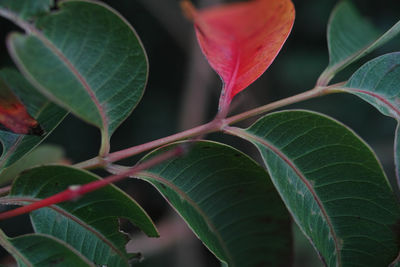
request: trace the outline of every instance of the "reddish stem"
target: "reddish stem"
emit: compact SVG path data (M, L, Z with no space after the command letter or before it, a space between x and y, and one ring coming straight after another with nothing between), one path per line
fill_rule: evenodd
M128 170L122 173L115 175L80 186L79 185L71 186L67 189L50 197L44 199L31 204L2 213L0 213L0 220L6 219L27 213L38 209L56 204L67 201L75 199L87 193L94 191L112 183L119 181L127 177L149 168L158 164L164 161L181 155L185 152L182 146L175 147L176 148L163 153Z
M225 115L219 112L214 120L210 122L176 134L146 143L111 153L106 158L96 157L74 165L76 168L89 169L103 167L109 163L115 162L164 145L181 140L205 135L214 132L221 131L226 125L230 125L246 119L260 115L272 110L285 106L334 92L340 92L339 90L334 91L344 84L344 82L325 87L317 87L299 94L267 104L257 108L224 119Z
M188 130L183 132L179 133L163 138L153 141L137 146L115 152L109 154L104 160L109 163L111 162L115 162L119 160L124 159L132 155L135 155L170 143L178 140L191 138L211 132L219 130L221 126L221 122L214 120L208 123ZM75 166L83 168L80 164Z

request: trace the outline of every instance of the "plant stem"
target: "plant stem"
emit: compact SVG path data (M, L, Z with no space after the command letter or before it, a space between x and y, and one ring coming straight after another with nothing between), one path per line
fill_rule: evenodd
M270 103L236 115L230 117L225 120L226 125L231 125L249 118L259 115L263 114L272 110L286 106L300 102L329 94L342 92L339 89L347 82L341 82L328 86L324 86L322 87L318 86L312 89L299 94Z
M146 151L151 150L169 143L202 135L214 132L221 131L226 125L230 125L238 122L267 112L278 108L327 94L337 92L339 92L332 89L338 87L344 83L340 83L325 87L316 87L310 90L284 99L256 108L234 116L225 119L221 118L217 118L210 122L193 128L173 135L119 151L111 153L106 158L96 157L80 163L73 165L78 168L91 169L105 166L110 163L136 155Z
M316 87L311 90L292 96L287 98L276 101L271 103L242 113L228 118L225 120L227 125L230 125L249 118L266 113L267 112L278 108L292 104L306 100L316 97L324 95L326 87Z
M104 166L108 163L114 162L146 151L156 148L161 146L175 141L189 138L207 133L216 131L220 129L219 123L214 120L208 123L167 137L159 139L146 143L136 146L111 153L106 157L104 159L100 157L96 157L92 159L74 165L75 167L89 169Z
M113 183L117 182L125 178L133 175L139 172L149 168L167 160L184 154L185 149L181 146L177 146L177 147L161 154L132 168L130 168L118 174L110 176L106 178L89 183L83 185L71 186L67 189L59 193L52 196L25 206L5 212L0 214L0 220L6 219L27 213L38 209L56 204L67 201L75 199L90 192L94 191L101 188Z

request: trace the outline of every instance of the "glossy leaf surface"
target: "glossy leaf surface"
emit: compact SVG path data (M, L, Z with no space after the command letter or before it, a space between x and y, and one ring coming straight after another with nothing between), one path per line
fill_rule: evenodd
M252 0L252 1L229 4L209 8L198 11L188 8L189 15L193 17L198 40L202 50L213 69L219 74L224 83L223 93L229 101L238 93L247 87L253 82L268 68L275 58L286 40L290 32L294 22L295 14L294 6L290 0Z
M0 229L0 243L10 254L14 256L17 262L19 267L71 267L69 266L83 267L96 266L91 263L78 252L63 242L50 236L38 234L30 234L21 236L14 238L8 238Z
M148 181L156 187L189 225L194 232L216 257L230 266L289 266L292 257L291 232L290 221L286 210L281 200L273 187L265 170L244 154L228 146L212 142L203 141L190 144L190 151L183 157L170 160L139 174L139 177ZM155 156L171 146L152 153L146 158Z
M341 1L332 12L328 26L328 33L329 63L328 67L322 74L319 80L319 84L327 84L333 77L338 72L357 60L378 48L399 34L400 30L400 21L398 22L382 35L380 35L373 25L366 19L362 17L350 1Z
M284 111L265 116L248 129L230 128L228 132L246 139L255 144L260 151L274 183L294 219L315 247L324 263L328 266L358 266L388 266L396 257L400 248L398 240L400 213L399 205L380 165L371 149L357 136L350 130L341 124L323 115L304 111Z
M0 0L0 13L3 11L9 11L15 14L22 19L31 19L40 15L42 15L48 12L53 4L54 0L33 0L35 1L29 0Z
M63 119L66 115L68 113L56 105L51 103L34 89L26 79L16 71L11 69L2 69L0 72L0 80L15 93L25 106L29 114L31 114L40 124L44 130L45 134L41 136L37 136L18 134L4 131L0 131L0 141L3 146L3 153L0 157L0 171L14 163L34 148L48 136L52 131Z
M141 43L132 27L114 10L99 2L72 0L59 2L59 10L39 18L34 25L22 25L29 30L29 34L25 35L18 33L11 34L8 39L8 47L11 55L20 69L39 90L51 99L72 112L79 117L102 129L103 137L107 138L131 112L141 98L147 79L147 59Z
M135 201L116 187L111 185L83 196L75 201L62 203L54 206L52 210L48 208L32 212L32 220L35 230L41 233L53 235L74 247L91 260L101 265L105 264L111 266L128 266L128 256L125 251L125 245L127 241L127 237L119 231L119 223L118 218L125 218L141 229L148 235L154 237L158 236L157 230L149 217ZM73 185L86 184L99 178L88 172L64 166L46 166L32 169L24 173L15 180L9 197L7 198L9 202L31 202L51 196Z

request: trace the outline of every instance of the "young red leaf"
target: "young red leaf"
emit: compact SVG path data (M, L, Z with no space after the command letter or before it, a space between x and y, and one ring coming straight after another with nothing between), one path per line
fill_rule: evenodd
M211 66L220 76L224 83L220 100L220 109L227 109L233 97L251 84L270 66L286 40L292 28L295 16L294 4L289 0L254 0L250 1L228 4L196 11L189 1L184 1L182 5L185 12L194 22L198 40L202 50Z
M25 107L21 102L4 82L0 79L0 129L10 131L14 133L21 134L30 134L39 135L39 136L43 134L43 130L37 121L29 115Z

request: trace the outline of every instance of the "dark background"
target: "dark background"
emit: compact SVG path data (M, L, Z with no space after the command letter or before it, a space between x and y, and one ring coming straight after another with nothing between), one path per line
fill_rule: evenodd
M201 54L195 41L192 26L181 14L178 0L110 0L105 2L120 12L133 26L142 40L148 54L150 65L149 81L143 99L127 121L117 130L112 139L112 151L117 150L169 135L205 122L214 116L221 87L221 83L218 77L209 67ZM316 80L328 62L326 39L326 27L330 12L338 1L334 0L293 0L296 7L296 20L292 33L276 60L264 75L246 90L236 97L232 114L299 93L314 87ZM118 184L126 190L143 206L162 229L161 234L165 233L162 242L136 241L132 246L140 249L148 256L139 266L220 266L214 258L191 233L153 188L143 182L131 180ZM394 180L393 155L393 136L396 124L395 120L383 116L372 107L351 95L332 95L287 107L313 110L330 115L353 129L374 148L390 179ZM65 149L66 157L73 162L78 162L95 156L99 147L99 131L72 116L69 116L45 142L60 145ZM383 32L400 19L400 1L361 1L353 1L360 11ZM321 266L311 247L295 227L296 266ZM332 82L346 80L353 71L368 59L387 52L400 50L400 38L397 38L365 59L350 67ZM0 19L0 67L12 65L4 45L4 40L8 32L18 29L7 21ZM0 223L0 227L8 230L9 234L18 234L28 230L29 221L19 218ZM259 158L254 150L242 141L215 133L208 138L229 143ZM194 1L197 6L206 6L221 2L220 0ZM134 164L139 156L124 161L125 164ZM125 225L127 231L134 231L129 225ZM252 121L248 121L241 126L247 126Z

